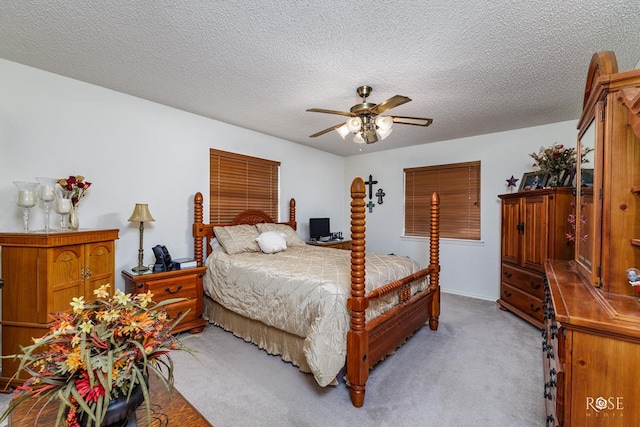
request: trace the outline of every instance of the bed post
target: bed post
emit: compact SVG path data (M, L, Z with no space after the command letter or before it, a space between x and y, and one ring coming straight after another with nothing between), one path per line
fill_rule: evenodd
M196 259L198 267L203 265L203 238L204 234L203 221L203 197L201 193L197 192L194 197L194 221L192 233L194 237L194 258Z
M429 326L431 330L437 330L439 322L440 306L440 297L439 274L440 270L439 259L439 224L440 214L439 209L440 201L439 194L435 192L431 195L430 210L430 254L429 265L432 267L429 280L429 286L434 289L432 304L431 316L429 320Z
M296 203L294 198L291 198L289 204L289 222L291 227L295 230L297 230L296 213Z
M369 371L368 354L368 335L365 331L365 311L368 305L368 301L365 297L365 203L365 187L364 182L360 177L356 177L351 185L351 295L347 302L350 310L350 329L347 336L347 376L350 387L350 396L354 407L360 407L364 404L365 390L365 384L367 380Z

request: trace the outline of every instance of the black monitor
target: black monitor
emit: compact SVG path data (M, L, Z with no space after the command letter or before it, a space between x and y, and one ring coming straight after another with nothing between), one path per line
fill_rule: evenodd
M322 237L327 237L331 235L330 230L330 218L309 218L310 237L312 240L316 240Z

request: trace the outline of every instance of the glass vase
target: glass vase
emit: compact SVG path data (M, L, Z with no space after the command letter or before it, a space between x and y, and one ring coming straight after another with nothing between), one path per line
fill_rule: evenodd
M77 230L79 229L79 225L78 210L79 208L76 204L74 207L73 205L69 214L68 227L71 230Z
M68 220L73 206L72 202L72 198L73 192L62 188L58 186L55 192L55 199L54 208L55 212L60 215L60 229L64 231L69 230L69 222Z
M55 194L54 192L57 182L56 178L35 177L39 184L37 191L38 198L42 201L44 210L44 231L47 232L50 230L49 223L49 215L51 204L55 198Z
M24 231L27 232L29 231L29 226L30 210L36 203L36 195L35 193L38 186L38 182L14 182L18 190L17 205L22 208L23 212L23 219Z

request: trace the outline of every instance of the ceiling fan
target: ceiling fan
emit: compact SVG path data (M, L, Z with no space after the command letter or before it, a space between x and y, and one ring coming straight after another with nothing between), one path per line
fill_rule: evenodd
M362 98L362 102L351 107L350 112L313 108L305 111L335 114L350 117L347 121L323 130L309 136L313 138L335 130L345 139L348 134L354 134L353 141L357 143L365 143L370 144L386 138L392 131L393 123L421 126L429 126L434 119L399 116L385 116L380 114L412 100L406 96L396 95L378 104L366 102L373 89L369 86L359 86L355 92Z

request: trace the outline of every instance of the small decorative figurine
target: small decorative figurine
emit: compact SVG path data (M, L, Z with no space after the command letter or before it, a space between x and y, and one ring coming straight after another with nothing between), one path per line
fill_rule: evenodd
M629 268L626 272L627 273L627 277L629 280L629 284L632 286L640 286L640 277L639 272L637 269L633 268Z

